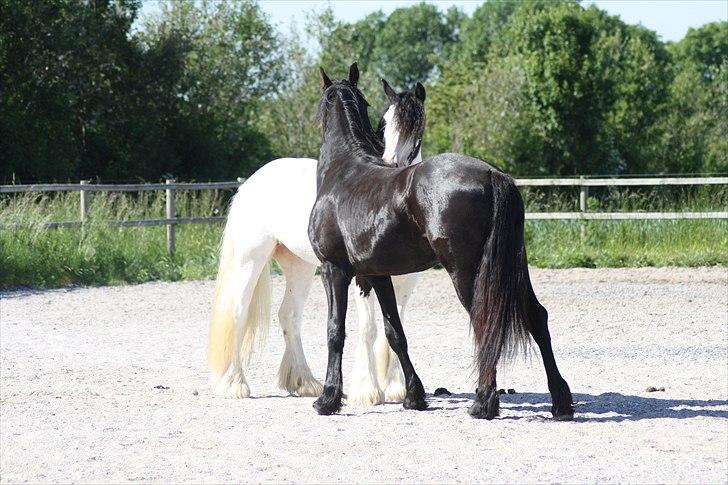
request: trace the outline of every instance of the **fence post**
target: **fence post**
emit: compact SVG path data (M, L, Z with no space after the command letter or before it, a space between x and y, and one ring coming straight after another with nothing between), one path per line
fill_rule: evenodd
M580 187L579 205L581 213L585 213L587 210L588 187L589 186L582 185ZM579 180L583 183L584 178L582 175Z
M584 215L587 211L588 186L583 185L584 177L580 175L580 181L583 183L580 186L579 203L579 207L582 215ZM586 238L586 222L582 220L580 231L582 243Z
M88 217L90 205L90 192L81 188L80 193L80 218L82 223L86 222ZM79 185L88 185L90 182L90 180L81 180Z
M168 188L166 191L166 219L170 220L176 218L176 212L174 190ZM176 233L176 225L172 223L168 222L166 226L167 228L167 251L169 256L172 257L175 251ZM167 179L165 184L171 184L175 183L175 179Z

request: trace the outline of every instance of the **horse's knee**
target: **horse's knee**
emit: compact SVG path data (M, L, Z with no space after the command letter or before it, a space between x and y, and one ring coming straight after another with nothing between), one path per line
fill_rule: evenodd
M329 325L327 333L327 344L329 352L342 352L344 346L345 334L344 330L337 325Z

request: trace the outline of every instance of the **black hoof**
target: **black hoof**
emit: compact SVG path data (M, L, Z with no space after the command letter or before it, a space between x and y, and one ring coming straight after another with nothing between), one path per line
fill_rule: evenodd
M561 409L552 408L552 416L555 421L570 421L574 419L574 412L573 407L569 406Z
M487 396L482 398L480 393L476 398L476 399L468 410L468 412L473 418L490 420L499 415L499 393L494 389L485 395Z
M414 397L406 396L403 402L403 408L411 410L419 410L419 411L427 409L428 405L424 397Z
M494 410L493 407L476 401L471 406L468 410L470 416L476 419L483 419L490 420L494 418L499 415L499 411L497 407Z
M575 418L573 413L570 414L554 414L553 416L553 420L556 421L571 421Z
M335 392L327 391L325 388L323 394L313 403L313 407L319 415L329 415L337 413L341 408L342 405L341 400L342 399L340 394L337 396Z
M573 420L574 412L572 395L569 387L566 381L562 380L561 385L557 387L556 392L552 392L552 406L551 410L554 421L569 421Z

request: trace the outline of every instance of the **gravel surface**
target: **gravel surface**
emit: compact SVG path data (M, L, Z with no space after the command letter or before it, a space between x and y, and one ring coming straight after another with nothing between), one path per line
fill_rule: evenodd
M446 272L426 271L411 301L405 322L412 358L428 392L429 411L405 411L397 403L362 409L345 406L340 416L320 417L310 408L314 398L289 397L274 385L284 342L274 321L266 347L257 354L247 372L254 398L237 401L212 397L204 364L208 315L213 292L213 282L155 283L131 286L0 293L0 482L184 482L402 482L728 482L728 268L599 270L532 270L536 292L550 313L550 326L559 365L574 393L577 414L574 422L551 422L545 377L537 352L500 370L498 386L517 393L501 395L501 417L490 422L471 419L465 412L473 396L472 353L467 316L458 303ZM321 283L316 283L307 304L303 338L311 368L322 378L325 367L325 301ZM351 369L355 328L352 310L344 365L346 373ZM274 305L282 298L283 278L273 277ZM452 395L431 396L437 387L447 388ZM648 386L666 390L647 393Z

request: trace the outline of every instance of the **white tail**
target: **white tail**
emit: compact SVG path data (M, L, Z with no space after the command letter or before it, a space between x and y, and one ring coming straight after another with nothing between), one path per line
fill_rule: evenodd
M269 264L267 262L261 271L249 305L247 319L243 327L243 331L240 352L242 362L245 364L249 363L255 342L257 339L261 347L267 338L271 319L270 309L271 305L270 274Z
M261 342L267 337L270 320L270 271L268 265L271 251L265 251L264 257L258 247L249 252L244 250L235 238L251 228L243 228L241 201L234 200L227 220L220 251L220 264L217 277L215 294L209 330L208 365L216 376L222 376L233 367L241 367L249 362L256 338ZM250 287L255 283L254 289Z

